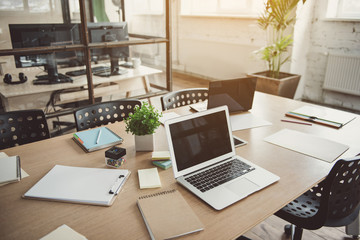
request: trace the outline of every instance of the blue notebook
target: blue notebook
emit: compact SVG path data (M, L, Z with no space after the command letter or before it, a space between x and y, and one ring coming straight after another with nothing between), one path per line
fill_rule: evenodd
M106 127L99 127L101 128L97 128L79 132L74 133L73 136L73 140L81 146L86 152L90 152L101 149L105 148L119 144L123 142L123 139L115 133Z

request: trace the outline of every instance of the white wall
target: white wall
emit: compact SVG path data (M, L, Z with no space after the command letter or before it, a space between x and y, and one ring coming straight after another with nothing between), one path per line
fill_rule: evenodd
M328 54L336 54L343 55L360 56L360 21L357 22L331 21L325 19L327 4L327 0L320 0L316 1L308 1L306 4L313 2L306 7L312 6L307 11L305 15L309 18L303 21L311 24L306 24L307 30L305 41L294 42L303 54L299 55L297 59L301 65L293 66L292 70L300 72L302 76L302 83L297 93L301 92L300 98L318 103L360 111L360 97L351 95L328 91L323 89ZM302 38L299 35L299 40Z

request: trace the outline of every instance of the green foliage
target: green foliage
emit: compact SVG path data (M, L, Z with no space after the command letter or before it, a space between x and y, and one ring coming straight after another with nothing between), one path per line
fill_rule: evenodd
M297 4L301 0L267 0L264 11L261 15L258 20L258 24L261 29L267 31L267 44L268 45L255 52L260 55L261 55L261 59L267 61L268 69L271 73L272 77L279 78L280 69L282 65L286 62L290 60L290 56L288 54L288 47L293 43L292 34L285 35L284 32L288 27L293 27L297 18L295 13ZM303 4L307 0L302 0Z
M141 107L137 106L135 107L134 112L129 114L129 117L124 120L126 125L125 129L127 133L131 132L134 135L139 135L137 136L144 135L153 134L158 127L159 127L161 123L160 124L159 118L163 115L157 111L153 106L146 102L143 102Z

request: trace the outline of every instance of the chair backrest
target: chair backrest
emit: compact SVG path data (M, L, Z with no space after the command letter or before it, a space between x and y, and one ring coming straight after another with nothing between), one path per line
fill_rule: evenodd
M19 111L14 111L2 113L0 115L0 149L3 149L33 142L50 138L50 134L44 112L41 110L21 110Z
M329 186L324 186L324 188L330 188L329 192L327 220L325 224L328 226L334 225L339 226L347 225L354 221L358 215L360 200L360 155L351 159L345 160L340 160L335 164L326 180Z
M104 102L96 104L91 105L83 108L77 109L74 113L75 120L77 131L85 130L87 129L96 127L110 123L113 123L118 121L122 121L129 116L129 113L133 113L135 106L141 106L141 101L137 100L118 100L116 101Z
M347 225L353 222L357 217L359 213L360 193L360 155L350 159L342 159L337 161L324 181L310 190L312 196L308 196L309 198L307 204L311 211L315 212L317 210L315 218L311 221L315 225L319 225L315 229L322 226L338 227Z
M188 105L207 100L208 98L208 89L206 88L193 88L189 89L185 89L177 91L174 91L166 94L161 97L162 110L164 111L169 109L173 109L179 107Z

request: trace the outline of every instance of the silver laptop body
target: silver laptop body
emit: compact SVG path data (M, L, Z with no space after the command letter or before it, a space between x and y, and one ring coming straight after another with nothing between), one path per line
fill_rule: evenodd
M229 114L227 106L219 107L167 120L165 126L174 175L177 181L200 198L217 210L220 210L273 183L279 180L279 177L264 169L239 156L236 156L229 119ZM229 174L224 174L221 172L212 173L204 180L199 179L194 175L205 174L216 171L222 166L231 167L240 164L247 165L248 170L243 170L244 174L228 181L212 182L219 177L227 179ZM194 184L194 178L202 184L207 184L211 183L211 186L203 188L198 183Z
M212 108L224 105L227 105L230 113L246 111L251 110L252 106L256 84L256 78L250 77L243 77L245 78L240 78L224 80L214 81L210 82L209 85L208 100L206 101L190 105L196 111L201 111Z

